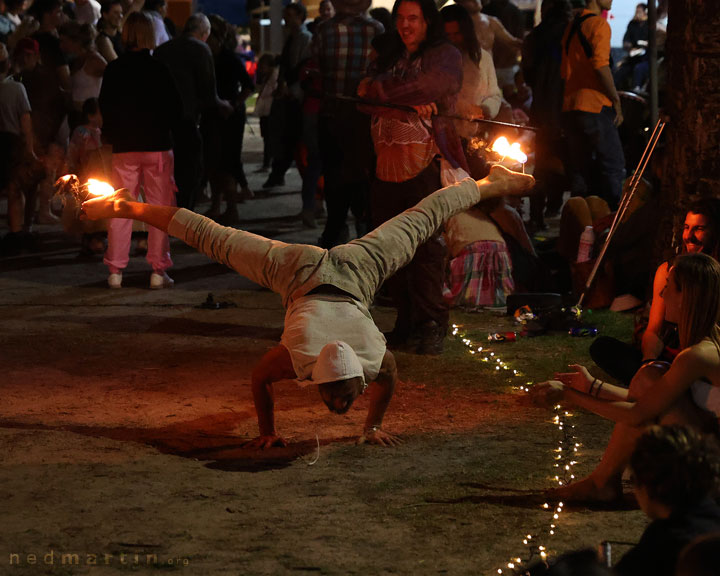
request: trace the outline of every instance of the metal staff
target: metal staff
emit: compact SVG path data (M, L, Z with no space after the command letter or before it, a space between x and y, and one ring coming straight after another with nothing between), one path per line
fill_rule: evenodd
M338 95L332 95L331 98L345 102L370 106L387 108L416 113L415 108L409 105L395 104L365 99L357 97ZM482 123L497 126L530 131L537 131L536 127L503 122L481 118L471 118L457 115L441 114L436 115L440 117L466 121Z
M580 312L583 301L592 284L612 238L620 224L627 210L641 180L650 158L652 155L662 132L665 126L665 122L658 120L636 169L630 179L629 187L624 194L619 207L616 213L604 244L597 258L584 287L583 291L575 308Z

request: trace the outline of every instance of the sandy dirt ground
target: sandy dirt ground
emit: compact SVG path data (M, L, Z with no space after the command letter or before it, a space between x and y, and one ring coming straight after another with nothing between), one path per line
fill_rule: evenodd
M212 575L353 574L497 574L513 558L527 558L526 534L552 551L597 545L601 540L636 541L646 522L638 510L565 509L556 522L543 506L542 490L552 486L554 455L561 437L549 411L538 408L463 351L460 341L450 341L442 359L397 353L401 381L385 420L386 429L402 436L405 442L394 450L356 444L368 404L362 397L344 417L329 413L315 392L286 381L277 388L277 423L291 446L259 452L242 448L257 432L249 385L251 366L281 335L283 315L279 299L173 241L175 289L149 292L147 264L133 256L120 291L107 290L101 259L83 260L57 227L40 227L42 252L0 262L0 576L154 574ZM288 241L315 242L320 230L303 230L292 215L300 211L299 178L291 171L287 187L242 205L243 228ZM609 424L589 415L573 417L579 443L577 474L592 470L609 435ZM262 148L257 134L247 133L244 152L257 159ZM392 327L392 311L377 307L372 311L382 330ZM215 300L234 305L218 311L198 308L212 291ZM256 191L267 174L254 174L252 163L245 168ZM498 319L477 315L490 331L499 328ZM533 358L519 358L520 369Z
M68 253L44 260L48 266L16 267L2 276L2 403L0 407L0 512L4 524L0 540L0 574L103 574L176 571L186 574L490 574L527 550L521 541L527 533L537 534L552 551L594 545L603 539L636 540L644 524L640 511L565 510L558 521L554 537L547 536L552 513L542 508L540 491L551 485L553 455L559 436L550 412L529 405L525 396L497 383L494 374L461 355L445 364L445 371L429 370L438 361L399 352L400 384L386 419L386 429L403 436L404 445L391 449L355 444L368 405L363 397L344 417L329 413L312 389L302 389L287 381L277 389L277 422L291 446L257 452L242 447L257 432L248 379L253 362L279 339L284 315L276 295L248 288L222 290L240 283L236 276L196 255L185 253L175 289L154 294L145 288L141 262L121 292L104 288L102 272L88 274L86 285L71 281L89 269ZM578 471L588 471L597 458L610 428L590 415L573 418L581 446ZM215 299L235 305L222 310L198 309L210 286L216 287ZM478 370L473 386L456 386L453 375ZM392 311L378 307L373 312L382 328L391 327Z

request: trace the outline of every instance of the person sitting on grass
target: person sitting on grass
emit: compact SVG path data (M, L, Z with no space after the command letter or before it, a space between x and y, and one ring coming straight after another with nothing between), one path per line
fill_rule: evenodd
M383 445L395 445L399 439L381 429L384 414L393 394L397 375L394 357L386 348L385 338L373 322L369 309L376 291L385 280L411 260L418 246L425 242L451 216L483 200L509 194L524 195L534 185L534 178L495 166L487 177L477 182L469 178L434 193L361 238L328 250L308 245L288 244L217 224L209 219L184 209L135 202L121 189L111 196L84 201L81 216L89 219L126 218L142 221L174 236L251 280L279 294L286 309L285 324L281 342L262 357L252 372L252 390L261 434L249 445L263 448L287 443L276 431L274 416L274 382L296 378L300 384L317 384L323 401L331 411L340 414L347 412L357 397L372 383L369 408L362 441Z
M637 441L645 426L652 423L689 425L705 431L717 431L720 412L720 298L720 264L708 255L697 253L678 256L668 275L662 294L666 321L677 323L681 350L671 365L663 362L648 364L638 371L628 389L612 385L594 378L582 365L571 365L575 372L555 375L557 379L538 384L531 391L536 401L555 404L562 402L571 403L616 422L611 438L599 464L587 478L552 491L550 495L564 501L597 502L613 502L622 496L621 479Z
M667 261L661 264L656 271L653 284L653 297L650 310L648 324L643 334L640 349L610 337L603 336L596 338L590 347L590 354L594 362L607 373L627 386L641 366L659 359L671 361L677 353L677 332L675 326L666 322L664 311L664 302L660 295L665 286L671 262ZM700 252L708 254L717 260L720 253L720 198L705 198L695 202L689 206L685 218L682 236L682 253L695 253Z
M682 549L699 536L720 531L720 508L712 498L720 485L720 448L715 438L703 435L693 428L682 426L652 426L638 440L629 465L634 480L636 497L642 510L652 521L645 530L638 544L625 554L614 568L618 576L673 576Z

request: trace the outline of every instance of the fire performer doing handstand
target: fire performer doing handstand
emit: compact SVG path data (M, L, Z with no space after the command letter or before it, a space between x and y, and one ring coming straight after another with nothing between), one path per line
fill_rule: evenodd
M142 221L180 239L216 261L228 266L249 279L279 294L286 309L284 328L280 343L262 357L251 373L252 391L261 435L248 444L253 447L285 446L287 442L275 431L273 382L295 378L300 385L317 384L323 401L332 412L344 414L372 382L369 407L363 434L364 441L385 446L397 444L398 438L381 429L384 415L393 393L397 377L395 360L368 310L377 290L384 281L411 260L418 246L425 242L449 217L483 200L509 194L522 196L534 185L533 177L495 166L487 177L477 182L469 178L434 193L361 238L328 250L308 245L288 244L217 224L209 219L185 209L134 202L120 190L111 195L87 200L82 205L81 219L126 218Z

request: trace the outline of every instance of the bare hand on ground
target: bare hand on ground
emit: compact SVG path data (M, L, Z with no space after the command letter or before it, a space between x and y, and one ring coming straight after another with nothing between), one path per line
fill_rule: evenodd
M565 385L580 392L587 392L594 379L585 367L581 365L569 365L569 368L574 369L576 372L564 373L555 373L554 377Z
M401 438L388 433L381 429L366 431L358 440L358 444L362 444L366 443L370 444L374 444L387 447L396 446L402 443Z
M268 436L259 436L243 444L243 447L248 448L264 450L271 447L287 447L288 445L287 441L283 438L276 435L272 435Z
M530 394L534 404L545 407L550 407L555 405L563 399L565 387L562 382L555 380L550 380L534 385L530 390Z

